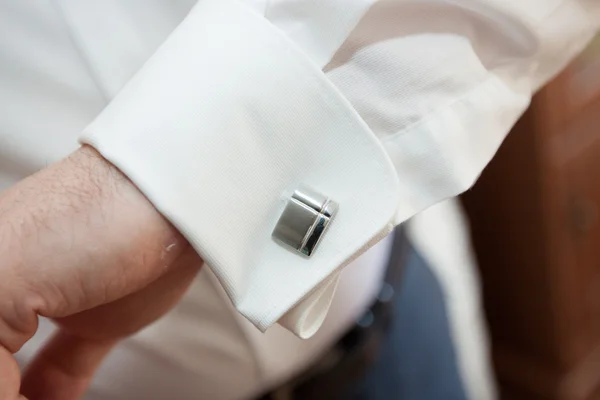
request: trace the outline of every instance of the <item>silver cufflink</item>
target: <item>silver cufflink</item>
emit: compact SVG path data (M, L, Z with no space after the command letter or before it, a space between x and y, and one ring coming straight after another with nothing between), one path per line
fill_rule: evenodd
M310 189L304 187L295 191L289 200L271 236L281 243L292 248L298 252L306 256L311 256L324 234L338 208L338 204L330 199Z

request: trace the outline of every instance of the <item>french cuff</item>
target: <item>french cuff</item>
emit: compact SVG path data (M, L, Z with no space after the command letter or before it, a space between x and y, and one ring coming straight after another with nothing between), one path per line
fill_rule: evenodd
M80 141L94 147L133 181L162 214L178 228L214 272L237 309L262 331L278 321L300 337L308 337L316 331L324 319L341 269L392 230L399 197L397 173L381 144L349 104L312 61L281 32L260 15L238 2L230 0L204 0L197 5L177 29L98 117L85 130ZM336 202L340 207L316 249L309 258L275 241L271 235L293 192L300 187L308 187Z

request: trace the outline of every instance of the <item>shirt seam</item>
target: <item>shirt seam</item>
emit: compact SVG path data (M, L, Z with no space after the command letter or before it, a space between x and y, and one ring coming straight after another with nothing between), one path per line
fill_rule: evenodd
M440 117L440 114L444 113L446 110L451 109L459 103L461 103L466 99L474 95L478 92L486 88L494 82L501 81L498 77L489 72L490 75L485 78L472 88L450 102L428 113L418 120L396 132L382 137L380 139L383 143L395 140L397 138L409 133L420 126L427 123L432 120Z

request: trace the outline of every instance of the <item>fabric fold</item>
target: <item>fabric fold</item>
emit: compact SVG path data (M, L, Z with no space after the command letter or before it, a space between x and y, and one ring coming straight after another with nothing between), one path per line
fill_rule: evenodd
M166 41L97 118L84 131L81 141L93 146L132 180L164 216L182 232L214 272L238 311L263 331L286 315L285 325L300 337L307 337L316 331L328 308L334 285L321 288L322 282L330 282L343 267L392 230L394 217L400 198L397 174L382 145L347 101L329 81L317 65L284 34L252 9L237 1L207 0L199 3ZM314 255L308 259L281 246L271 238L271 233L290 195L298 186L308 186L338 202L339 211ZM288 312L303 309L302 300L310 301L311 314ZM312 294L323 290L323 298L315 302Z

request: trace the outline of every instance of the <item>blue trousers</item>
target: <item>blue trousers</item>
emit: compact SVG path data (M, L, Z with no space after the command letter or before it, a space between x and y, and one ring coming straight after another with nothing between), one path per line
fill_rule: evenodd
M394 302L394 315L388 335L381 348L375 363L369 370L365 378L350 389L346 400L466 400L466 394L458 372L456 353L450 335L449 322L444 297L439 283L424 260L414 249L410 249L400 290Z

